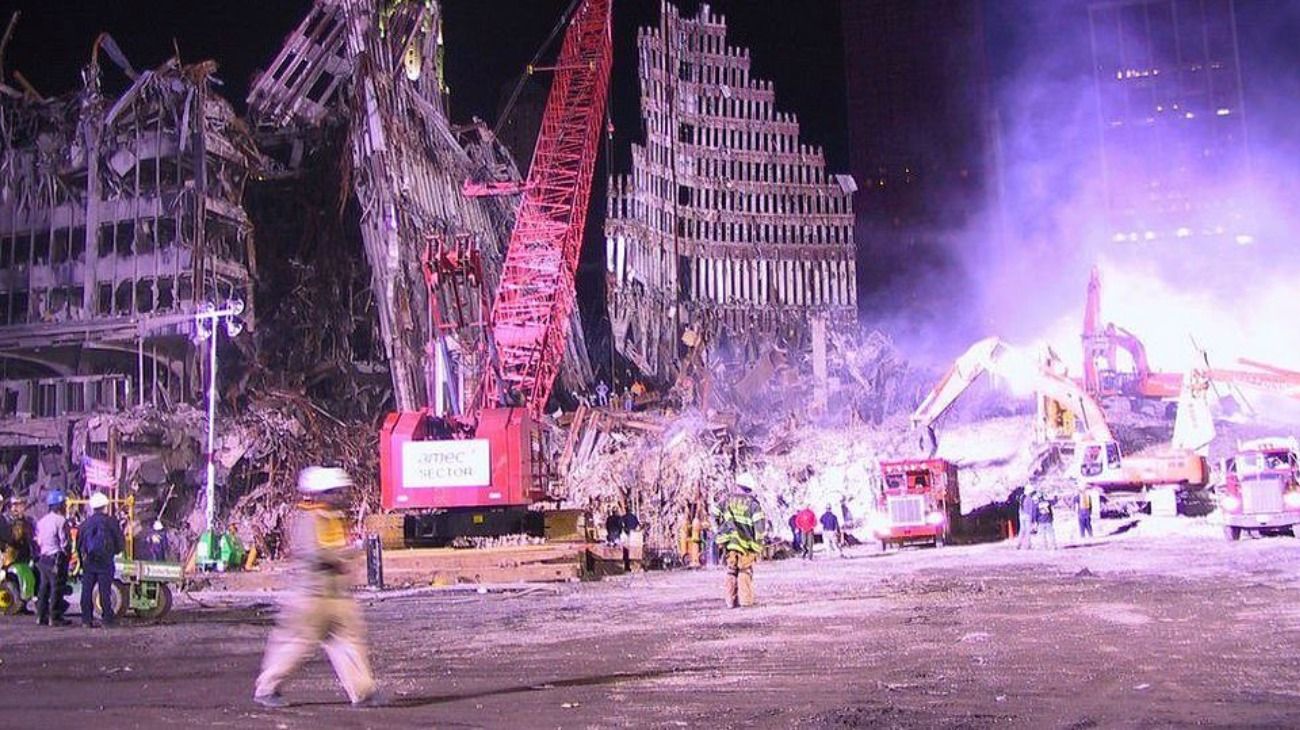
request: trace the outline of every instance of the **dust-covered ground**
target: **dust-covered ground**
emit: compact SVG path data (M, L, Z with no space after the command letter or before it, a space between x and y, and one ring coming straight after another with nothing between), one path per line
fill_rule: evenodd
M638 574L601 582L496 592L424 591L365 598L373 664L392 703L382 709L350 709L322 656L307 665L284 690L293 707L267 711L250 703L251 685L274 613L266 595L207 594L183 603L164 625L133 624L111 631L70 628L37 630L29 616L0 620L0 699L5 727L672 727L898 727L1291 726L1300 721L1300 622L1299 539L1284 537L1228 543L1211 526L1152 524L1111 537L1050 551L1018 552L1005 543L885 553L863 545L842 559L764 563L758 566L759 607L735 610L721 608L721 571Z

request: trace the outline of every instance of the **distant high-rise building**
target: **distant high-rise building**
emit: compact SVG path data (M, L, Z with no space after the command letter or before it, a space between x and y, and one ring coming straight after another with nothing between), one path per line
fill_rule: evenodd
M845 54L851 170L860 188L854 199L865 300L881 294L934 299L936 292L916 290L895 279L902 271L913 277L927 266L940 276L956 260L954 249L969 235L987 235L994 230L996 181L994 115L990 101L981 0L843 0L841 7ZM925 300L907 302L924 308Z
M606 232L608 307L617 349L649 376L668 377L676 372L684 335L692 332L708 343L732 343L731 353L742 361L766 353L770 345L800 346L809 342L811 320L822 316L831 326L856 324L852 179L827 173L823 151L802 143L797 118L776 108L773 84L751 77L749 51L728 44L725 21L704 4L694 18L683 18L674 5L664 2L659 27L642 29L637 38L644 144L633 144L631 173L611 177Z
M1252 235L1237 206L1237 184L1249 166L1241 70L1233 0L1113 0L1088 4L1107 206L1115 242L1137 242L1209 236L1251 243Z

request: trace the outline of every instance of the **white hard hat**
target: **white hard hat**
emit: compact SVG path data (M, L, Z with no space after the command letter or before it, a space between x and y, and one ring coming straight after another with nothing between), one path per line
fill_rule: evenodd
M101 509L107 507L110 503L109 498L104 494L102 492L96 491L90 497L88 501L89 507L93 510Z
M155 520L153 524L153 530L160 531L164 529L164 526L161 520Z
M736 485L748 489L756 489L758 485L757 480L752 474L745 472L737 475L735 481Z
M299 476L298 485L300 491L304 493L319 493L351 486L353 482L347 472L341 468L313 466L303 469Z

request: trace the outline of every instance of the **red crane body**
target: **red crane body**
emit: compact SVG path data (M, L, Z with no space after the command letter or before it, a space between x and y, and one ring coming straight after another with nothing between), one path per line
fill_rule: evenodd
M574 283L605 112L612 56L611 0L583 0L570 19L559 55L534 155L492 306L488 333L494 348L469 412L457 417L428 408L417 412L388 414L380 437L381 503L385 509L412 508L438 509L501 507L522 508L544 496L537 469L533 425L544 410L564 355L569 318L575 303ZM516 519L495 520L481 510L462 525L473 535L497 526L514 532Z

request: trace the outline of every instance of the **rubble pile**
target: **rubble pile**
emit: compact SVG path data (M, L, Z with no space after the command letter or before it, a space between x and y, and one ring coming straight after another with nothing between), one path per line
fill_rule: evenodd
M331 415L305 396L287 391L267 391L249 395L250 404L234 416L218 416L215 451L218 515L227 515L225 523L245 543L274 558L282 545L283 518L296 502L295 486L298 470L312 463L344 466L355 478L353 511L359 520L377 508L377 433L366 424L349 424ZM145 525L158 518L174 533L176 549L185 556L206 526L204 512L206 413L182 404L167 410L146 406L118 414L97 416L82 423L73 440L84 454L111 449L121 467L117 477L122 490L136 497L138 524Z
M679 529L696 505L712 506L730 487L735 471L749 471L757 477L759 499L776 535L784 535L787 519L806 506L819 512L828 506L850 517L851 526L860 525L875 508L880 461L921 457L920 437L913 433L908 417L934 376L904 359L886 335L874 331L860 341L837 336L828 355L829 382L823 407L811 409L819 387L808 361L784 361L759 379L750 371L724 383L726 368L717 368L706 397L707 411L690 404L680 388L661 401L652 401L653 411L582 408L573 416L559 464L564 486L560 495L570 506L588 509L598 518L629 507L642 521L648 548L672 549ZM1033 418L1004 404L999 409L959 418L945 427L937 456L955 462L961 470L963 513L1002 502L1042 465L1043 452L1033 445Z

